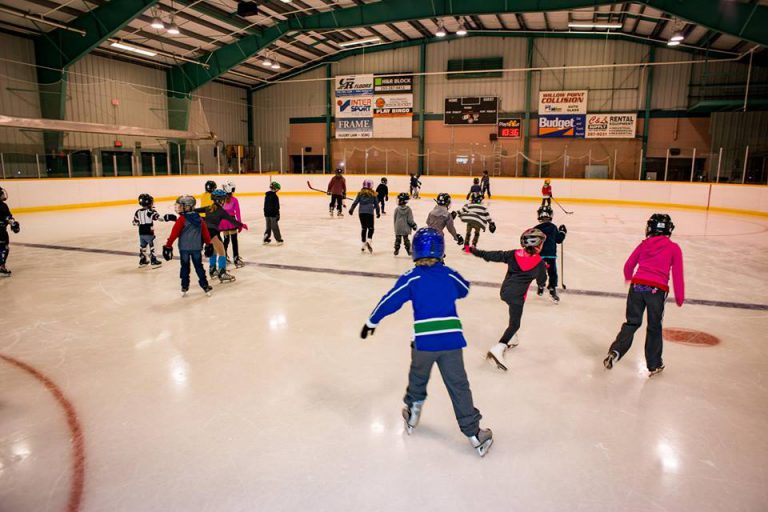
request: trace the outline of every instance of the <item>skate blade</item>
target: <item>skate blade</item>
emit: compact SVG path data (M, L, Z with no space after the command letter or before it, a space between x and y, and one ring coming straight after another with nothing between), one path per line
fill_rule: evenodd
M414 429L414 427L409 425L406 421L405 423L405 430L408 435L411 435Z
M477 451L480 457L484 457L486 455L493 443L493 439L491 438L476 448Z
M501 362L490 352L488 352L486 356L486 359L493 363L497 366L497 368L501 370L506 371L508 370L506 366Z

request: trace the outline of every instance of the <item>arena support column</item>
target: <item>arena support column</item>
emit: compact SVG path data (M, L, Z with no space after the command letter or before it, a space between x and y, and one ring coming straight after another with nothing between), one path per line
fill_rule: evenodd
M426 42L422 42L420 46L419 61L419 115L418 120L419 124L418 131L418 176L424 174L425 137L425 106L426 100L425 96L426 90L426 69L427 49Z
M523 151L525 158L523 157L522 176L527 178L528 172L528 167L529 163L527 159L530 147L530 131L531 109L532 84L533 76L533 72L531 69L533 66L534 47L535 41L533 37L527 37L527 57L526 66L528 70L526 73L525 111L525 116L523 126Z
M641 180L646 180L646 164L648 152L648 142L650 123L650 115L653 92L654 66L647 66L645 109L644 116L644 123L642 141L642 151L643 159L641 163ZM648 63L652 63L655 62L655 46L649 46Z
M247 91L246 99L247 105L247 140L249 147L249 149L254 146L254 128L253 95L253 90L249 88ZM250 155L251 157L254 155Z
M326 154L324 168L324 173L331 173L332 167L332 132L331 128L333 101L332 72L331 63L326 63L326 97L325 126Z

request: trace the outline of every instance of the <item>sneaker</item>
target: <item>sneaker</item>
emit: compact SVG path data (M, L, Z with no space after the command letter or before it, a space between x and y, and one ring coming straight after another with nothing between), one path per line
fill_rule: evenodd
M491 429L480 429L476 435L472 436L467 436L473 448L475 448L480 456L480 457L484 457L492 445L493 443L493 437Z
M650 378L662 372L665 368L665 367L662 363L662 365L658 367L653 369L649 369L649 378Z
M213 289L210 285L208 285L204 287L203 290L206 295L210 297L212 293Z
M402 414L405 424L406 432L410 435L415 427L418 425L424 401L418 401L420 402L415 402L409 407L407 406L402 409Z
M614 351L610 351L607 356L604 360L603 362L604 366L607 370L611 370L613 367L615 361L618 361L619 357L619 356L618 352Z
M12 272L9 270L3 265L4 266L0 266L0 277L11 277Z
M188 289L189 288L181 288L181 296L184 297L187 295Z
M241 268L245 266L245 263L242 258L238 256L238 257L235 258L234 263L236 268Z
M498 369L505 371L507 371L507 368L504 363L504 353L509 347L508 345L503 343L499 342L492 347L488 352L486 356L487 359L495 363Z

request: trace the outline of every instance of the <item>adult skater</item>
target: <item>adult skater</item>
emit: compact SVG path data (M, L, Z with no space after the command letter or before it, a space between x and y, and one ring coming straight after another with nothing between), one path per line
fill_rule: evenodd
M479 178L473 178L473 183L470 190L466 196L466 200L469 201L474 195L480 196L482 202L482 191Z
M537 212L537 217L540 223L535 228L543 232L547 237L542 248L541 255L546 264L548 277L548 281L547 288L554 303L559 303L559 297L557 293L558 280L557 261L557 245L563 243L567 234L567 229L565 225L561 225L558 227L552 222L553 214L551 207L547 206L541 206ZM538 297L543 295L544 287L539 286L537 290Z
M490 183L490 179L488 171L484 169L483 174L481 181L481 192L484 198L486 194L490 200L491 196Z
M472 240L471 247L475 248L478 242L481 230L489 229L492 234L496 231L496 226L491 217L486 206L482 204L483 197L481 192L477 191L472 195L469 204L464 205L458 213L458 217L467 224L466 237L464 243L464 252L470 253L470 240ZM474 238L471 237L474 230Z
M398 196L398 206L395 210L394 217L394 228L395 234L394 255L397 256L400 250L401 242L404 244L406 252L410 257L411 253L411 248L410 235L412 230L416 230L417 226L414 220L413 213L408 203L410 196L406 193L400 193Z
M336 208L338 217L342 217L343 215L342 211L343 203L347 191L345 178L343 177L341 168L337 168L335 172L335 176L330 179L327 189L327 194L331 196L331 201L329 205L329 213L332 218L334 208Z
M385 204L388 200L389 189L387 183L388 181L386 177L382 177L380 183L377 187L376 192L378 201L380 206L381 214L386 216L385 208Z
M0 277L11 277L11 271L6 267L6 263L10 250L10 240L7 228L10 227L14 234L20 233L20 225L13 216L7 204L8 196L7 191L0 186Z
M154 198L149 194L143 193L138 196L138 202L141 208L135 211L132 224L138 227L140 254L139 267L145 267L151 264L152 267L159 267L162 263L156 258L155 251L154 242L156 238L154 231L154 221L176 221L177 217L172 214L167 214L161 217L154 207Z
M419 179L419 176L410 173L410 179L409 186L410 194L413 199L421 199L419 194L422 183Z
M278 223L280 219L280 205L278 196L278 192L281 188L280 184L273 180L270 185L270 189L266 192L264 202L264 212L266 227L263 241L264 245L268 245L271 241L272 234L274 234L275 239L278 246L283 244L283 240Z
M203 291L210 296L212 288L209 284L203 267L201 251L203 246L211 243L211 238L205 223L194 209L196 201L193 196L187 195L176 198L175 210L179 215L173 227L170 235L163 248L163 256L166 261L170 261L173 257L173 243L178 239L180 262L181 293L184 297L189 290L190 280L190 263L194 268L198 278L198 282Z
M509 314L509 324L499 340L487 353L487 358L495 363L499 369L507 370L504 360L504 352L509 348L517 346L519 342L518 331L520 327L524 304L530 283L535 279L540 287L546 283L546 274L545 265L539 254L546 237L539 229L531 228L523 232L520 238L522 249L506 251L487 251L471 248L472 254L486 261L506 263L508 267L500 292L501 300L508 304Z
M454 218L456 214L449 211L449 207L451 203L451 198L449 194L445 193L439 193L436 199L436 205L429 214L426 221L427 226L436 230L442 234L446 228L458 245L463 245L464 241L463 237L457 233L454 224Z
M225 218L220 225L226 256L231 241L233 252L233 260L236 268L240 268L245 265L239 253L238 232L237 227ZM227 181L222 187L227 196L222 206L229 214L240 222L242 222L242 218L238 199L235 197L236 187L232 181Z
M371 242L374 232L374 211L376 215L376 219L380 217L380 213L379 204L376 193L372 190L373 182L367 179L363 181L362 188L356 197L349 209L349 214L352 215L359 204L359 219L361 227L361 235L362 243L361 252L368 250L372 255L372 247Z
M223 219L229 220L237 229L247 229L247 225L239 221L230 215L223 207L224 202L226 199L226 192L221 189L217 189L212 193L213 203L206 208L199 208L194 211L205 215L205 222L212 242L206 246L206 254L209 258L209 274L212 278L217 276L222 283L235 281L235 277L230 274L226 271L227 262L223 242L220 235L220 226Z
M481 457L485 455L493 443L492 430L480 428L481 413L474 407L472 395L464 366L462 349L467 345L456 309L456 301L468 295L470 284L457 272L446 266L443 262L445 245L443 236L433 228L422 228L415 233L413 241L413 259L416 266L401 276L393 287L379 302L362 328L361 339L373 334L379 323L386 317L396 312L408 301L412 301L414 320L414 336L411 346L411 361L408 385L404 399L405 406L402 411L406 429L409 435L418 424L426 396L432 366L436 363L448 391L460 429Z
M541 206L545 206L551 207L552 191L551 183L549 179L545 179L541 194L542 194L542 199Z
M669 291L669 276L671 270L675 300L678 307L682 307L685 296L682 252L679 246L670 240L674 225L669 215L656 213L648 219L646 227L646 238L636 248L629 257L624 266L624 279L630 281L626 309L626 321L609 349L608 355L604 361L605 368L610 370L615 362L621 359L631 347L634 334L641 325L644 312L647 308L647 324L645 350L646 363L650 378L664 370L662 355L663 348L662 327L665 301Z

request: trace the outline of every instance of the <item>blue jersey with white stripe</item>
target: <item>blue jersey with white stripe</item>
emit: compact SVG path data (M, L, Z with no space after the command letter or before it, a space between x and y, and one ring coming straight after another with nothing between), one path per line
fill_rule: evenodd
M376 327L383 318L396 312L408 301L412 302L414 318L414 342L417 350L426 351L436 351L460 349L467 345L456 309L455 301L468 296L470 283L457 272L441 263L430 266L417 266L401 276L393 287L380 301L366 322L369 327Z

